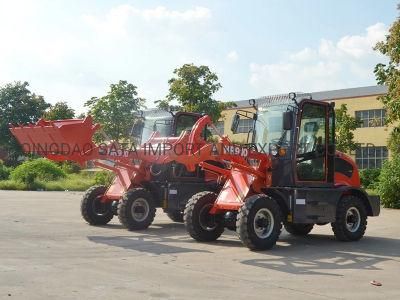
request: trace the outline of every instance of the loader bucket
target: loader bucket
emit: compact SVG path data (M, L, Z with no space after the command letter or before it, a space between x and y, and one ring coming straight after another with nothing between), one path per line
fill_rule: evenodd
M21 125L15 126L10 123L10 130L21 145L25 153L34 153L55 160L72 160L81 163L86 162L85 155L95 147L92 138L95 132L100 126L99 124L93 124L93 119L89 116L84 119L73 119L52 121L48 121L41 119L35 124Z
M246 197L250 195L252 183L254 182L254 176L245 172L243 172L239 169L232 169L225 183L216 200L214 204L213 211L222 210L239 210L243 203Z

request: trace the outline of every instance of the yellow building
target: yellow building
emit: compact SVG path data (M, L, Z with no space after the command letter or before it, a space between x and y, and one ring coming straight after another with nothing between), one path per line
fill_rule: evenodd
M393 127L384 125L384 121L386 113L381 102L377 100L378 96L385 94L388 89L384 86L368 86L362 87L336 90L315 92L311 93L313 100L335 102L336 107L346 104L348 109L348 113L360 120L360 127L354 131L355 141L360 144L357 150L350 154L355 160L359 168L380 168L383 161L387 159L389 155L387 147L387 140ZM234 135L230 129L233 116L238 109L254 112L254 108L250 105L247 99L242 101L237 101L237 107L223 111L223 118L216 124L220 131L229 136L232 141L239 142L246 142L249 130L252 128L252 120L241 119L239 124L238 133ZM257 104L263 103L261 98ZM250 135L249 141L252 139Z

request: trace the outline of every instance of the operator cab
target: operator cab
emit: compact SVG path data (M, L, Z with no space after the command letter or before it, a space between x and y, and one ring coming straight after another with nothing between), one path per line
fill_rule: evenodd
M359 181L357 168L351 159L342 153L335 151L334 103L312 100L310 93L297 95L292 93L287 96L273 96L260 99L254 123L252 142L254 148L263 153L269 154L272 162L272 186L277 187L331 187L338 184L359 186ZM243 113L238 112L232 123L232 128L235 129L234 122L238 123L238 118L243 117Z
M184 131L190 131L193 126L198 120L203 115L196 113L182 112L178 112L174 114L170 112L162 110L156 110L143 113L141 117L138 118L132 128L131 132L131 136L136 140L138 144L142 144L146 142L154 132L158 132L160 137L175 137L179 136Z
M294 186L298 187L327 186L334 186L334 158L335 154L334 137L334 105L326 102L312 100L310 95L305 94L300 97L291 94L288 98L282 98L277 101L266 101L259 111L259 121L256 127L256 135L255 139L258 145L268 150L272 160L272 186Z

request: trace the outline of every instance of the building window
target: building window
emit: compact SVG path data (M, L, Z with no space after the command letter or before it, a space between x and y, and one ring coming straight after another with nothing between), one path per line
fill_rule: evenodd
M382 166L383 161L387 160L388 156L388 152L387 147L379 146L381 147L366 146L368 147L359 147L356 151L356 156L355 154L356 162L357 166L361 169L368 169L381 168Z
M237 133L247 133L251 131L253 127L253 119L240 119L237 131Z
M360 121L360 123L359 127L380 127L385 125L385 121L386 113L385 109L376 109L374 110L368 110L356 111L355 114L356 119Z
M223 135L224 133L224 121L218 121L214 123L215 126L219 133L219 134ZM210 130L213 135L218 135L217 131L216 133L214 129L215 128L210 127Z

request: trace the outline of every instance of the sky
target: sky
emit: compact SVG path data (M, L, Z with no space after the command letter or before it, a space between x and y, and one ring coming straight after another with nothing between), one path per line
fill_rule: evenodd
M397 1L346 0L297 0L239 1L229 0L199 1L181 0L162 1L96 0L77 1L40 0L34 1L0 0L0 85L15 81L28 81L32 92L43 95L48 102L65 101L78 112L85 111L84 103L92 97L100 97L106 94L110 85L124 79L138 87L139 96L146 98L148 107L154 107L154 101L164 98L168 92L168 81L173 75L173 70L186 63L202 64L207 65L217 74L223 87L215 96L217 100L228 101L248 99L261 96L299 91L308 92L364 86L376 84L372 68L379 62L385 62L385 58L372 49L376 42L384 39L392 22L398 17Z

